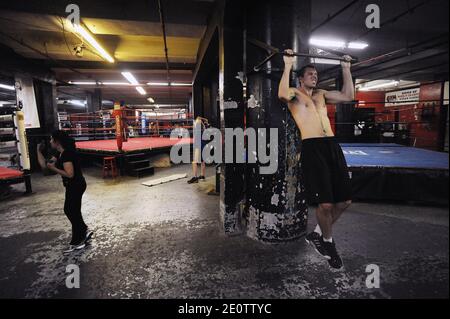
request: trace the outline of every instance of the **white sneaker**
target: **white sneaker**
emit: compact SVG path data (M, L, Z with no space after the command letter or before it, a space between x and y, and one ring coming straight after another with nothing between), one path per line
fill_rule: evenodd
M66 254L69 253L73 252L77 250L80 250L86 247L86 245L83 241L83 243L81 243L77 245L70 245L68 249L62 252Z

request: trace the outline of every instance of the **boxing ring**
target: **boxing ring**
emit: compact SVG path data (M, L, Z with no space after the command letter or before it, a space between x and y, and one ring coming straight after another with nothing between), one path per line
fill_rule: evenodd
M130 109L124 106L120 106L116 103L113 110L105 110L89 113L83 113L58 116L60 128L74 138L76 142L76 148L80 155L82 160L105 167L104 160L113 161L113 166L118 168L121 173L139 177L145 174L153 174L154 170L151 163L153 155L161 153L168 153L174 144L193 144L188 132L192 131L192 119L189 114L181 113L169 116L158 117L147 110ZM179 138L169 138L173 134Z
M150 159L153 155L161 153L168 153L173 145L178 144L192 144L192 138L184 138L172 139L168 137L131 137L122 142L120 150L116 139L102 140L96 140L80 141L76 142L76 147L82 159L92 162L100 164L103 158L110 156L114 157L121 174L127 174L133 176L139 177L144 174L153 174L154 170L150 163Z
M0 116L0 187L23 183L25 184L25 194L29 194L32 193L30 170L30 161L28 147L28 142L25 129L25 125L24 114L19 107L3 107ZM8 163L4 166L6 157Z
M79 152L85 154L102 154L113 155L148 152L155 152L169 150L174 145L178 143L183 144L192 144L192 139L190 138L171 139L167 137L134 137L132 138L128 138L127 141L122 143L122 152L120 152L115 139L107 140L98 140L80 141L76 142L76 147Z
M23 172L18 170L0 166L0 184L3 185L10 185L24 182L24 174Z
M32 192L31 187L31 182L29 173L25 173L22 171L15 169L0 166L0 186L7 186L15 184L19 184L23 183L25 184L26 192L24 193L28 194Z
M361 200L398 200L448 205L449 179L449 154L394 144L351 144L341 143L351 175L354 199Z

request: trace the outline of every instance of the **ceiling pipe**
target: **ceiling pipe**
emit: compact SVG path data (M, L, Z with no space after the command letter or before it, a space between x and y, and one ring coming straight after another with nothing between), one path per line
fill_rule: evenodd
M429 60L429 59L437 57L443 55L448 54L448 49L447 51L441 52L431 55L418 59L402 63L399 63L395 65L379 69L366 70L368 69L366 68L362 69L352 72L353 76L356 78L360 78L365 75L370 74L376 74L394 68L400 67L406 65L420 62ZM323 81L320 82L322 83L326 83L335 79L331 78ZM367 71L361 73L360 71ZM396 59L392 59L390 62L394 60ZM419 51L422 52L424 51Z
M401 63L388 67L383 68L381 69L373 70L369 72L359 73L355 76L357 77L360 77L369 74L378 73L389 70L390 69L400 67L409 64L425 61L429 60L429 59L437 57L442 55L446 55L449 53L448 49L447 51L438 53L418 59L412 61L404 62L406 63Z
M169 58L168 56L167 39L165 25L165 21L163 9L162 5L161 0L158 0L158 4L160 19L163 36L166 65L167 75L167 81L170 85L171 82L170 75ZM169 98L172 99L171 88L169 85Z
M68 69L78 74L85 76L84 74L76 70L69 67L63 63L59 61L54 59L47 54L37 49L26 43L22 40L19 40L7 34L2 31L0 31L0 35L1 35L25 47L46 58L47 59L60 66ZM68 84L70 84L66 82L61 80L56 80L61 83Z
M42 52L39 50L28 44L22 40L19 40L14 37L7 34L2 31L0 31L0 35L1 35L25 47L42 56L48 60L59 66L67 69L88 79L98 82L98 80L97 79L93 79L89 76L88 75L73 68L60 61L53 58L46 53ZM74 86L74 85L62 80L55 78L57 82L61 83L68 86ZM123 93L119 92L118 93L122 95L122 94ZM83 92L87 93L87 90Z
M318 29L329 23L331 21L336 17L343 13L344 12L358 2L360 1L358 0L353 0L353 1L349 3L345 6L332 15L327 17L324 21L319 24L311 29L311 34L315 32Z
M385 26L389 24L394 23L399 19L406 15L413 13L415 10L422 6L431 2L431 0L425 0L412 7L409 8L405 11L388 20L381 23L380 28L373 28L352 39L350 42L359 40L360 39L375 31L382 29Z
M381 61L377 63L366 67L360 68L354 72L361 71L359 70L369 69L375 66L381 65L402 58L423 52L426 50L441 46L442 45L448 43L448 33L447 33L422 41L416 43L412 45L396 50L386 53L380 55L375 57L369 58L352 66L356 66L372 62ZM428 43L431 43L445 37L445 41L427 47L423 50L412 53L411 54L411 50L418 47ZM326 74L335 71L339 71L340 68L336 67L332 67L322 71L322 74ZM335 76L330 76L320 80L320 84L335 79ZM406 52L407 53L397 57L396 55ZM394 56L396 56L390 59L386 60L385 59Z
M388 78L390 78L405 74L410 73L418 72L421 71L435 68L443 66L448 66L448 63L441 63L437 64L424 67L418 68L411 70L406 71L404 72L391 74L380 77L373 79L368 80L361 82L358 83L358 85L364 84L370 82L378 80L382 80Z

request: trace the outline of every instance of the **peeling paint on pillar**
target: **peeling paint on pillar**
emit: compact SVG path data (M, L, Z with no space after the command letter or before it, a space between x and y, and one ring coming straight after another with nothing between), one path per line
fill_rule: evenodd
M241 212L238 205L235 207L226 206L225 204L221 203L222 207L220 209L221 224L223 225L223 230L226 234L231 235L237 235L242 233L241 216Z
M228 174L222 173L220 180L220 186L221 190L225 190L220 194L220 218L221 224L223 228L224 233L228 235L240 235L243 231L243 211L245 200L243 199L237 202L231 201L239 197L231 195L232 189L231 185L233 181L225 181L225 176L232 176L232 174L226 173Z
M282 59L275 59L268 64L269 70L255 74L248 74L247 96L253 96L251 105L259 107L244 108L242 84L236 79L236 75L243 70L241 55L243 51L242 13L246 11L247 37L257 39L277 47L290 47L289 42L297 52L300 44L303 50L308 49L303 47L310 35L305 36L306 25L309 23L310 1L281 0L276 2L265 0L241 3L232 1L219 1L223 6L223 15L219 30L219 90L221 131L225 128L244 128L244 112L246 112L247 126L255 129L262 128L278 128L278 171L272 175L260 175L258 164L223 164L221 168L220 217L224 232L229 235L245 233L250 237L261 241L276 242L297 239L305 234L307 222L307 209L304 192L301 182L301 175L299 159L301 139L298 130L287 109L277 98L280 75L271 72L270 67L281 67ZM247 70L265 58L265 50L247 46ZM225 101L236 101L238 107L234 109L224 109ZM246 10L236 9L243 5L247 6ZM292 33L298 37L293 42Z
M246 228L246 235L254 239L269 242L277 242L293 240L297 239L305 234L307 223L308 212L305 197L304 188L301 182L301 178L300 155L299 150L301 145L299 133L290 115L283 107L279 106L284 113L287 125L284 134L280 136L279 167L278 172L273 175L259 175L258 169L251 168L248 170L249 176L247 194L249 207ZM257 118L257 115L252 114L252 118Z
M275 67L283 69L282 59L274 59L266 65L266 71L248 75L248 92L249 96L253 95L255 102L261 107L248 109L248 127L259 128L278 128L279 143L278 172L272 175L261 175L257 165L247 165L247 200L248 210L246 234L251 238L262 241L271 242L280 242L298 239L306 233L308 212L302 179L300 163L301 136L286 106L281 103L278 98L278 86L281 75L270 70ZM258 1L258 3L250 3L247 12L252 12L247 17L247 37L257 39L273 46L286 48L294 46L291 36L293 32L302 39L296 39L296 43L307 43L304 25L309 23L309 1L282 0L276 3L269 1ZM264 59L266 52L260 49L248 46L247 55L248 63L250 68Z

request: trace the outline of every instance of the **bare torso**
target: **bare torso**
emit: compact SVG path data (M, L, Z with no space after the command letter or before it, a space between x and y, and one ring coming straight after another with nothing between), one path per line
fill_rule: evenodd
M325 91L321 90L316 90L311 97L299 91L297 93L297 97L288 104L289 109L301 133L302 140L310 138L318 138L334 136L328 116L326 104L324 95Z

